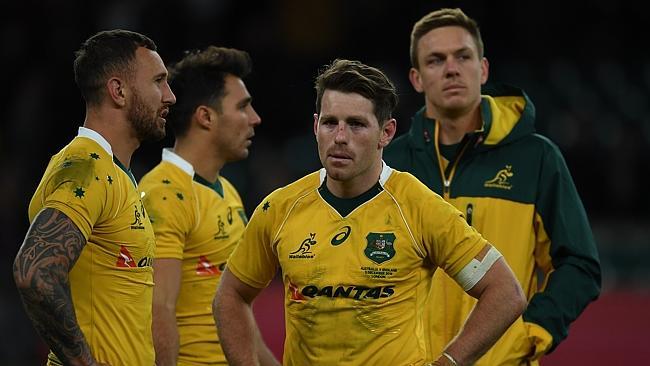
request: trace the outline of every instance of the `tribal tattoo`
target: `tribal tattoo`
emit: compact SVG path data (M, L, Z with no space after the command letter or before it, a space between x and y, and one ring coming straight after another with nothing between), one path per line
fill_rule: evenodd
M77 322L68 280L69 272L79 257L87 240L71 219L57 209L47 208L39 213L28 230L26 237L14 261L13 273L23 304L28 315L37 331L64 364L72 364L91 365L95 363L88 344Z

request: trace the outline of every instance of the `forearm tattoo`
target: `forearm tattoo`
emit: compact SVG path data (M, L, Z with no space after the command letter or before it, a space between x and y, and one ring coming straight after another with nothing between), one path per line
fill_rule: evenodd
M13 268L14 276L21 298L27 313L37 331L64 364L93 364L94 360L84 336L77 322L68 279L69 272L80 255L86 241L80 230L66 215L55 209L47 208L38 214L28 231L25 239L15 259Z

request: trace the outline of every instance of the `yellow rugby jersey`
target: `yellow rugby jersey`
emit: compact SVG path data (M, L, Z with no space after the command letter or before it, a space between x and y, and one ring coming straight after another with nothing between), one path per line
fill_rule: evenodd
M155 362L151 331L151 313L153 282L152 260L155 247L154 235L132 174L113 157L111 146L99 133L80 126L78 136L51 159L42 179L30 203L29 210L30 223L43 208L54 208L69 216L88 241L68 276L77 320L94 356L98 361L116 365L151 365ZM56 356L51 351L48 358L48 365L61 365Z
M173 258L182 260L182 274L181 285L176 307L176 313L179 336L178 365L217 364L227 364L217 334L212 309L212 302L226 261L243 233L247 220L241 199L236 190L225 178L220 177L216 187L195 174L192 165L170 150L165 149L160 164L142 178L140 187L145 194L143 199L153 225L157 242L155 258Z
M333 207L350 200L337 199L325 188L325 170L311 174L292 184L273 192L256 209L240 243L229 260L228 267L236 277L251 286L261 288L267 285L280 266L285 289L286 333L284 359L285 365L419 365L427 363L422 311L444 312L446 309L424 309L424 304L433 271L439 266L454 277L488 244L475 230L468 225L458 211L408 173L397 172L384 165L378 184L360 199L357 205L342 214Z

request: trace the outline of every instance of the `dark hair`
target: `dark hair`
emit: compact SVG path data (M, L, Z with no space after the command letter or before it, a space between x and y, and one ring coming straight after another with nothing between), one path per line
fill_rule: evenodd
M169 67L170 77L170 85L177 98L177 103L171 110L168 118L176 136L182 136L188 131L191 119L197 107L201 105L210 105L220 113L222 109L221 102L225 94L225 79L227 75L232 75L242 79L252 71L252 62L248 53L237 49L210 46L203 50L186 51L183 59Z
M468 31L473 38L477 47L479 59L484 56L484 47L479 28L476 21L466 15L461 9L457 8L452 9L444 8L430 13L426 15L417 22L415 24L412 30L410 45L410 53L411 63L414 68L418 69L419 67L417 46L420 39L431 30L447 26L458 26L463 28Z
M356 93L372 101L374 108L374 113L381 127L391 117L392 113L398 102L398 98L395 87L385 74L378 69L364 64L358 61L354 61L342 59L336 59L322 70L316 79L315 88L317 93L316 106L316 112L320 114L322 98L325 90L333 90L348 93Z
M116 74L128 78L132 75L136 49L144 47L153 51L157 50L155 43L147 36L131 31L117 29L115 30L101 31L86 40L75 54L74 69L75 80L87 104L96 105L101 102L103 95L103 86L108 79Z

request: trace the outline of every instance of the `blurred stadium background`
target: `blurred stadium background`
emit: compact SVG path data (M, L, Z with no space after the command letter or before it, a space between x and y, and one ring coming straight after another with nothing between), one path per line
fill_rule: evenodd
M412 24L427 12L443 6L461 7L480 24L491 69L490 80L511 83L526 90L537 107L537 128L561 147L591 220L600 252L604 278L602 295L573 326L568 340L543 361L543 365L573 365L638 364L647 362L650 321L647 311L650 307L650 230L648 169L650 160L650 54L647 50L649 15L630 1L557 2L553 1L515 2L334 0L327 1L135 0L81 1L28 0L4 2L0 16L0 43L4 54L0 108L4 114L0 131L0 157L4 173L0 175L1 222L0 239L4 248L0 266L0 329L4 329L0 346L0 365L40 365L46 352L20 305L11 274L11 264L28 227L27 206L49 158L75 135L84 118L84 105L74 83L72 71L73 54L83 40L100 29L123 28L143 32L155 40L166 63L177 61L186 49L202 48L211 44L248 50L254 60L254 72L246 81L263 122L256 133L249 160L229 166L223 173L239 188L249 213L268 192L320 167L311 126L314 105L313 80L319 67L338 57L357 59L385 70L398 87L401 99L396 114L400 133L408 128L411 115L423 104L422 97L414 92L407 80L409 35ZM282 344L281 287L275 282L258 301L255 308L266 338L279 356ZM160 160L160 147L172 145L171 135L161 142L144 144L134 156L131 167L138 179Z

